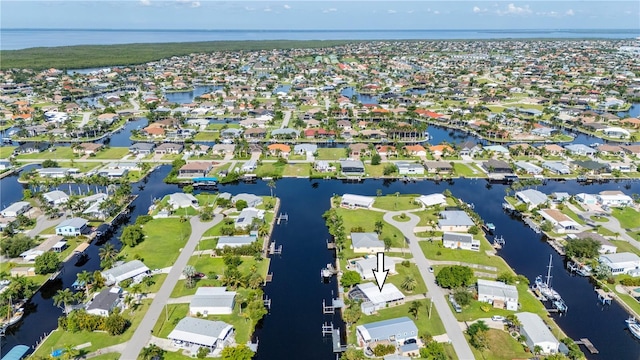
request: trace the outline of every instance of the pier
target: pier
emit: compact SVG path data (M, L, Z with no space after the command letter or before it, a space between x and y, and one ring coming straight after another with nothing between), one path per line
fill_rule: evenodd
M613 299L611 292L607 292L602 289L595 289L598 299L602 305L608 304L610 305Z
M281 255L283 246L282 245L276 246L276 242L274 241L273 240L270 244L269 249L269 254L272 255Z
M328 263L326 267L322 269L321 270L321 276L323 279L327 279L330 278L338 273L338 271L332 264Z
M585 338L581 338L579 341L575 341L575 344L582 345L586 347L588 351L592 354L598 354L599 352L591 342L589 339Z
M532 230L538 234L539 234L542 232L538 225L535 224L531 218L525 217L523 221L524 221L524 223L528 225Z
M548 240L548 244L560 255L564 256L565 254L564 248L563 247L560 243L555 240Z
M288 222L289 216L288 218L288 214L284 213L280 213L276 219L277 226L281 224L281 221L285 221Z
M323 336L331 335L333 347L333 353L337 353L346 351L347 347L346 345L342 345L341 338L340 329L333 327L333 323L324 323L322 326L322 332Z

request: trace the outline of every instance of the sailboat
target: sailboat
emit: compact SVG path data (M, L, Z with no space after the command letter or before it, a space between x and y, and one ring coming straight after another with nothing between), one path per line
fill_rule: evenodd
M640 324L634 317L630 317L625 321L627 324L627 326L631 333L638 339L640 339Z
M3 318L0 325L0 333L4 334L7 328L15 324L21 320L24 314L24 310L21 303L17 304L12 304L10 297L8 312L7 317Z
M534 290L537 290L544 298L548 300L555 301L562 300L560 294L551 287L550 283L551 277L552 260L552 256L550 253L550 258L548 268L547 276L545 282L542 278L542 275L538 275L535 280L534 286Z

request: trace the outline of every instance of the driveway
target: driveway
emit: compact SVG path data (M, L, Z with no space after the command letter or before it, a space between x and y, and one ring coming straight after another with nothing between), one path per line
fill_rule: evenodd
M423 279L428 288L428 292L444 325L447 334L459 359L464 360L472 360L474 357L470 347L465 338L459 323L453 314L448 304L442 289L435 284L435 275L427 270L431 265L424 255L413 232L413 228L419 223L419 217L413 214L406 212L387 212L384 216L384 220L401 231L409 244L409 248L412 253L413 257ZM393 216L402 214L400 213L405 213L411 220L404 222L398 222L393 220Z
M121 354L121 359L137 359L139 353L151 338L151 332L158 319L163 312L163 308L168 302L172 291L176 285L185 266L194 252L199 241L203 234L210 228L222 221L223 216L218 214L214 216L213 221L207 222L201 222L198 217L192 217L190 220L192 231L187 243L183 248L178 258L172 267L160 289L155 295L153 301L143 319L124 349Z
M291 115L292 115L292 111L288 110L290 111L284 111L283 117L283 121L281 127L281 129L287 128L290 121Z
M35 227L28 232L27 235L32 238L36 236L46 229L59 224L63 221L66 220L66 216L62 216L57 218L52 219L48 219L45 215L41 215L37 217Z

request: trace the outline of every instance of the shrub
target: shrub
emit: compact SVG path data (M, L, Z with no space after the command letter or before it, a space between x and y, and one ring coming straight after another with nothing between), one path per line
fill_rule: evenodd
M152 220L154 218L150 215L142 215L137 217L135 224L141 226Z
M401 265L407 268L410 267L410 263L411 265L410 261L406 260L405 260L401 262Z

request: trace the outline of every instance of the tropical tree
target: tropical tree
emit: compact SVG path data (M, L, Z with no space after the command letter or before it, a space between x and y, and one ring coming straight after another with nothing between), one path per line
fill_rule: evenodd
M89 298L90 292L89 293L93 280L93 274L85 270L77 274L77 279L78 283L83 284L84 284L85 294L86 298Z
M101 261L101 268L110 268L118 257L118 250L110 243L106 243L99 251L99 257Z
M75 359L79 354L79 352L74 346L67 344L63 347L62 359L67 360Z
M182 272L182 273L186 278L187 283L187 287L190 288L194 286L194 277L196 273L196 269L191 265L186 265Z
M74 302L75 298L73 293L70 289L66 288L66 289L58 291L53 297L53 301L55 306L61 307L64 311L65 315L68 316L68 304Z
M417 301L412 301L409 307L409 312L417 321L418 319L419 311L420 307L420 303Z
M412 292L417 286L417 281L415 277L411 275L406 275L401 285L402 289L407 291L408 292Z
M165 353L165 350L154 344L150 344L149 346L143 348L140 354L143 360L162 359Z
M384 224L381 220L377 220L374 225L376 233L381 234L382 230L384 226Z
M267 186L269 187L270 191L270 196L273 197L273 191L276 187L276 184L274 180L272 179L268 181Z

